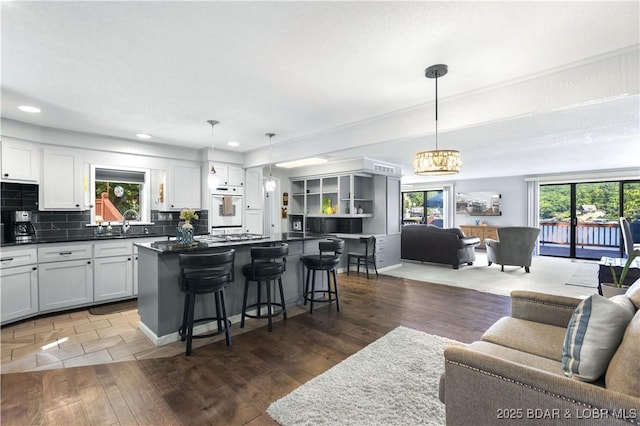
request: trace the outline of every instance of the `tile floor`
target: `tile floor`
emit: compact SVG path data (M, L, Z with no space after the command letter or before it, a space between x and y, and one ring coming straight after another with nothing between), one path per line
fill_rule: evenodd
M151 358L167 357L185 353L185 343L180 341L157 347L138 330L139 316L136 309L122 312L104 315L93 315L87 310L76 310L22 321L2 328L0 349L1 353L0 365L2 374L8 373L72 367ZM266 325L264 321L247 319L243 330L235 322L232 326L232 336ZM225 338L223 334L205 339L196 339L192 342L194 348ZM287 308L290 317L305 311L301 307Z

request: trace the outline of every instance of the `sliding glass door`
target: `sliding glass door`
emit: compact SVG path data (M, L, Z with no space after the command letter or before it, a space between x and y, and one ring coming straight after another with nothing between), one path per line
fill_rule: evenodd
M621 257L621 234L619 226L619 217L623 215L631 222L635 221L636 227L640 233L640 183L635 181L573 183L540 185L540 254L545 255L589 259L599 259L603 256Z
M419 191L403 192L403 224L410 224L414 223L431 224L439 227L443 227L444 211L443 190L428 190L426 191Z

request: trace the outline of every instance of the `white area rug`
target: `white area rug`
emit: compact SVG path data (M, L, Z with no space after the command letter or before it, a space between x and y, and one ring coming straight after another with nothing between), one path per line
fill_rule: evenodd
M461 344L453 340L428 334L401 326L366 347L269 406L266 413L283 426L304 425L445 425L445 406L438 399L439 379L444 370L443 350L450 343Z
M541 256L534 256L530 273L525 273L524 269L516 266L505 266L502 273L500 265L487 266L486 252L477 250L476 255L476 260L472 266L462 264L457 271L449 265L408 261L403 261L401 267L387 270L380 273L387 275L439 284L461 287L494 294L509 296L512 290L525 290L574 297L586 297L597 292L597 274L598 268L597 261L593 262Z

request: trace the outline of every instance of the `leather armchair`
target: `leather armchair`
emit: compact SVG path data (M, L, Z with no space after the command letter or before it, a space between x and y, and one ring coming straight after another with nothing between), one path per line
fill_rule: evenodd
M499 240L485 239L488 264L490 267L492 263L496 263L502 266L501 270L504 271L504 265L510 265L524 267L526 272L529 273L532 259L532 253L537 239L540 232L539 228L523 227L502 227L497 230Z
M624 247L625 257L629 257L634 250L640 249L640 244L635 244L633 238L631 228L628 221L623 217L619 217L620 226L622 231Z

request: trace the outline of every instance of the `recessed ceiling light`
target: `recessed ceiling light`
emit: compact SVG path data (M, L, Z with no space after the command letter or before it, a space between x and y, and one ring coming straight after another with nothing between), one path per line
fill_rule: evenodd
M233 141L229 141L227 144L230 146L235 147L239 146L239 142Z
M321 158L314 157L310 158L274 164L278 167L285 168L292 168L305 166L312 165L321 164L326 162L329 160Z
M137 137L143 139L151 139L152 137L152 136L148 134L138 133L140 134L136 134Z
M30 106L29 106L22 105L24 106L18 106L18 110L19 109L24 112L33 113L39 113L42 111L38 108Z

